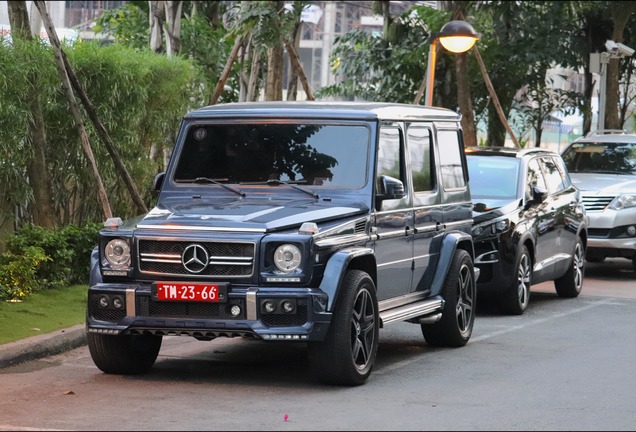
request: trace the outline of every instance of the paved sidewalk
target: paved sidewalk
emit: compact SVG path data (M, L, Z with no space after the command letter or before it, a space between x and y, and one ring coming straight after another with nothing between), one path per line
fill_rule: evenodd
M48 333L34 336L21 340L0 345L0 368L3 368L27 361L41 358L79 347L86 344L85 324L78 324L78 325Z

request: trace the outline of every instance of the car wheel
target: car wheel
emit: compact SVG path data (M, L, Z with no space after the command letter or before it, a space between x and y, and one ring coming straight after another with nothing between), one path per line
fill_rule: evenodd
M439 321L433 324L422 324L421 328L423 336L429 345L436 346L460 347L465 345L471 337L474 323L476 302L476 282L474 276L473 262L471 257L465 250L458 249L454 254L452 263L448 271L442 290L442 295L445 301L442 317Z
M372 371L377 352L379 340L379 316L375 284L367 273L357 270L351 270L346 273L340 292L330 326L324 341L308 343L310 367L318 380L326 384L355 386L364 384Z
M158 355L162 341L162 336L146 335L121 335L117 336L91 333L87 333L87 342L91 356L96 366L105 373L112 374L138 374L146 372L150 370L154 364Z
M504 313L514 315L521 315L526 309L529 303L532 272L532 260L526 246L521 246L515 262L515 277L512 284L503 294L499 300L499 308Z
M568 270L563 276L555 280L555 286L557 294L561 297L573 298L579 295L581 291L583 283L585 266L585 253L582 241L578 238L574 251L572 261Z

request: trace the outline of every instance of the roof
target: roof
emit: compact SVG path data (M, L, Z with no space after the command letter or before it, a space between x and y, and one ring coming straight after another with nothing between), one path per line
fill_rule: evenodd
M584 137L577 139L572 143L583 143L587 142L600 143L636 143L636 134L628 133L624 130L606 129L608 130L597 130L589 133Z
M310 117L315 118L342 118L364 120L409 120L450 121L457 122L462 118L459 114L449 109L417 105L380 102L362 102L288 101L273 101L271 102L247 102L220 104L203 107L188 113L184 118L189 119L216 117L248 116L253 117L275 117L286 116L294 118Z
M530 155L538 154L557 155L557 153L551 150L536 147L530 148L493 147L495 146L485 147L479 146L481 147L469 147L465 149L467 155L492 156L503 156L521 158Z

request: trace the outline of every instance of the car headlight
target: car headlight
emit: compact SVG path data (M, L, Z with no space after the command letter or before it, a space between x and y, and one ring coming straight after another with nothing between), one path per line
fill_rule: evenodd
M612 200L608 206L608 208L615 210L619 210L634 207L636 207L636 194L620 194Z
M104 257L113 269L122 269L130 266L131 260L131 252L129 244L126 240L117 238L109 241L104 248Z
M284 273L288 273L292 272L299 267L302 261L302 254L298 247L292 244L283 244L276 249L274 253L274 263L277 268Z
M489 221L488 223L475 226L472 230L472 235L476 237L481 235L498 234L503 233L509 230L510 226L510 221L507 219L502 219L495 222Z

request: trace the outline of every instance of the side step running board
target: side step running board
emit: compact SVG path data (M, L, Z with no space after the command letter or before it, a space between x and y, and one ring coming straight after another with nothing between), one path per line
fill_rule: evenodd
M436 312L433 323L441 318L441 313L444 303L442 299L434 299L410 304L384 311L380 313L380 326L382 327L388 324L400 321L405 321L414 318L432 314Z

